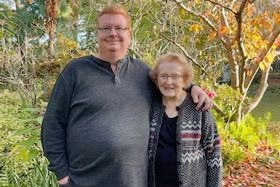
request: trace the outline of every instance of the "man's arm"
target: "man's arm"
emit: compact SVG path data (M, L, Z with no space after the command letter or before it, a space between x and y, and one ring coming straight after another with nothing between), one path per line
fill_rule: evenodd
M200 88L199 86L193 85L192 85L190 89L191 95L193 99L194 103L197 103L196 109L198 110L199 109L203 106L202 111L203 109L203 111L212 109L213 105L213 103L212 101L208 96L205 91Z
M70 94L67 88L67 85L62 75L60 75L53 89L44 117L42 125L41 137L43 150L45 155L48 159L50 164L49 165L49 170L54 172L59 180L67 176L68 176L68 161L66 143L66 132L70 101Z

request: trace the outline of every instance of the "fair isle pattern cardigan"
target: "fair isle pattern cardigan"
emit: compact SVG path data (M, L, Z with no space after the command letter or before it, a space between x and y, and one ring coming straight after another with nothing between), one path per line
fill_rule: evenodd
M210 112L204 111L196 111L192 98L188 97L177 109L178 111L177 130L176 128L177 134L176 136L177 140L177 164L179 181L180 187L216 187L221 186L222 174L222 163L220 142L220 138L218 134L216 125ZM156 150L158 142L159 132L161 127L164 110L164 106L162 105L161 100L154 101L151 113L151 122L149 142L149 148L148 152L149 156L149 187L155 187L155 162Z

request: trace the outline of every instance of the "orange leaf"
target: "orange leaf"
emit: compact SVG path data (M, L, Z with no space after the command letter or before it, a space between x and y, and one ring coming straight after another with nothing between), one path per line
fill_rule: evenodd
M280 37L278 37L275 42L276 46L279 47L280 47Z
M269 29L271 28L271 24L267 19L263 19L260 21L260 25L263 25L261 26L268 30Z
M229 31L227 27L225 26L221 26L219 29L219 34L222 36L226 35L228 32Z
M217 33L214 31L213 31L209 34L209 38L208 36L209 40L212 40L216 38Z
M274 14L274 18L275 22L279 24L280 22L280 14L279 13L275 13L277 14Z

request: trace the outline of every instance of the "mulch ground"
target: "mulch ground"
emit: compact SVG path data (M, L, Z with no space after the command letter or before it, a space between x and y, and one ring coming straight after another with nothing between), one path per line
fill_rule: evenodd
M277 154L276 151L264 146L258 149L258 155L256 158L252 158L248 159L241 163L236 163L231 165L227 168L228 170L226 176L224 176L223 185L225 187L280 187L280 160L275 159L275 157L272 157L272 154Z

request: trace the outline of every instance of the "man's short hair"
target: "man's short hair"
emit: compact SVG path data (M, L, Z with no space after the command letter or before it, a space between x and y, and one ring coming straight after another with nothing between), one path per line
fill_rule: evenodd
M122 6L118 5L111 5L106 7L97 15L96 22L97 27L98 25L98 21L101 16L105 14L120 14L124 16L127 22L127 27L130 31L131 29L131 18L127 10L125 10Z

